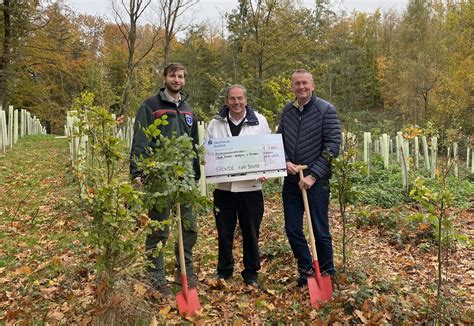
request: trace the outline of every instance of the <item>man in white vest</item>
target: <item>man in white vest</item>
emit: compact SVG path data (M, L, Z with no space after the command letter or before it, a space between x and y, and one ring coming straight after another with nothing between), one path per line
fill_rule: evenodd
M226 279L230 278L234 272L233 242L236 225L238 220L242 232L243 244L243 261L244 269L241 274L245 283L255 288L259 288L258 273L260 269L260 259L258 245L260 226L264 211L264 205L262 189L262 179L256 180L218 183L214 192L214 212L218 234L218 244L219 250L217 270L217 278ZM270 130L267 121L264 116L258 113L247 105L247 98L245 86L239 85L232 85L227 89L226 104L209 124L206 134L206 139L252 135L269 134Z

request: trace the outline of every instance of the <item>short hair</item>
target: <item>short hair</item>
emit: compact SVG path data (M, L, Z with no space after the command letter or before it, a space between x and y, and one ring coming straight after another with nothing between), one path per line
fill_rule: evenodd
M237 88L243 90L244 96L247 97L247 91L245 87L243 85L239 84L232 84L234 85L229 86L226 91L226 99L228 99L229 94L230 90Z
M308 71L304 69L299 69L295 70L292 74L291 79L292 80L294 75L297 74L308 74L310 77L311 82L314 84L314 80L312 74Z
M184 77L187 77L187 72L185 68L182 64L178 63L170 63L164 67L163 72L163 76L165 77L174 72L178 70L183 70L184 72Z

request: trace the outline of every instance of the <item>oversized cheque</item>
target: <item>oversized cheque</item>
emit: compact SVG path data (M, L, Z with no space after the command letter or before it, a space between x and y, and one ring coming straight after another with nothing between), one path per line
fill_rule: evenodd
M273 177L286 176L286 165L282 138L280 134L268 134L264 135L254 135L234 137L218 138L205 140L206 153L205 158L206 163L205 167L206 181L208 183L226 182L248 180L254 180L260 177L265 177L269 178Z

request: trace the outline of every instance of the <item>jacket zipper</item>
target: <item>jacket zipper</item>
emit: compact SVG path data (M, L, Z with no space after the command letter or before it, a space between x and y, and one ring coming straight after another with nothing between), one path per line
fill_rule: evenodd
M297 164L298 164L297 155L297 149L299 141L300 130L302 118L302 112L298 112L299 115L298 128L297 134L295 147L294 154L295 161L292 163Z

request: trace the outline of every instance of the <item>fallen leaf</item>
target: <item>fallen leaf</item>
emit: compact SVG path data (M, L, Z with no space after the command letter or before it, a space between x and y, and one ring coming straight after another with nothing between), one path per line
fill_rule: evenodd
M62 312L58 311L54 311L54 312L48 314L48 317L57 321L59 321L64 318L64 314Z
M19 315L20 311L21 310L15 309L13 310L7 310L4 316L5 316L5 320L8 321L14 319Z
M368 312L370 308L369 307L369 301L370 300L366 299L363 304L362 309L362 311L367 312Z
M160 315L165 316L168 314L171 309L171 306L167 305L169 306L166 306L161 309L160 308L160 312L159 310Z
M87 316L83 318L81 322L81 326L88 326L90 325L92 321L92 317L88 316Z
M367 324L367 320L364 315L362 311L358 310L355 310L354 312L361 321L361 322L365 324L366 322Z
M15 271L15 274L31 274L32 272L32 270L30 266L27 266L25 265L21 267Z
M372 316L371 320L370 318L370 323L376 323L380 321L384 316L385 315L381 312L379 312Z
M136 283L134 286L134 291L135 295L139 297L143 297L146 292L146 289L144 285L140 283Z
M57 287L52 287L48 288L41 288L41 292L47 295L51 295L58 291L60 289Z
M149 326L158 326L158 324L156 316L153 316L149 324ZM160 312L161 314L161 311Z

